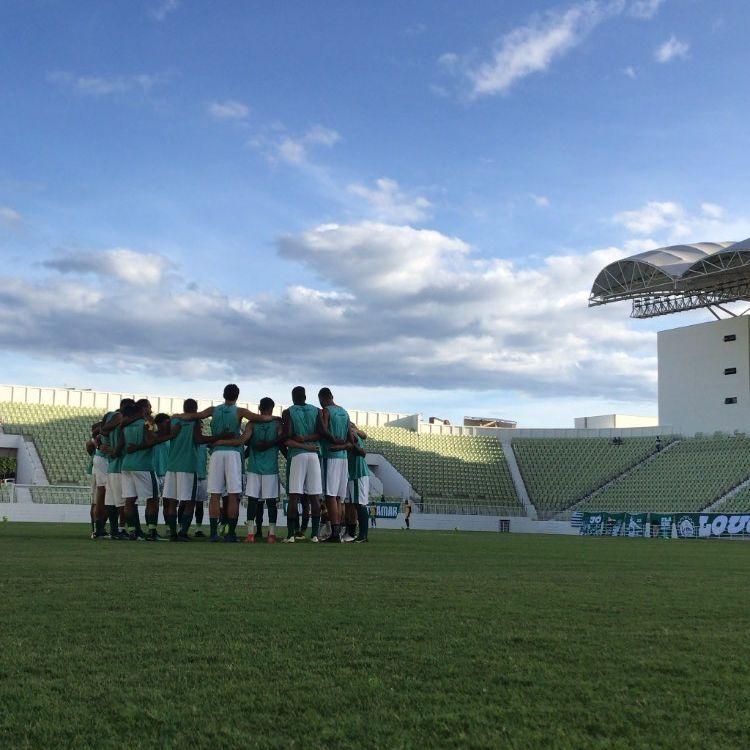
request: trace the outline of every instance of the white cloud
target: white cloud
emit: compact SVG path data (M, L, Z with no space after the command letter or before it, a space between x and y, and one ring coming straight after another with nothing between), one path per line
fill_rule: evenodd
M309 148L319 146L330 148L342 139L337 131L316 124L308 130L305 134L297 138L285 135L276 141L273 147L271 155L271 159L279 159L293 165L303 165L307 163Z
M687 42L679 40L676 36L672 36L656 48L654 55L656 61L660 63L667 63L676 59L685 59L689 56L690 46Z
M167 272L174 266L166 257L157 254L141 253L128 248L114 248L98 252L61 252L54 257L43 262L44 266L64 274L92 274L117 279L129 284L152 286L163 281Z
M70 89L81 95L94 96L99 96L136 91L143 93L148 93L155 87L168 81L169 75L165 73L149 74L138 74L122 76L103 76L77 75L67 71L53 71L46 76L48 81L61 87Z
M572 6L563 13L551 12L543 17L535 17L528 25L515 29L503 37L490 60L467 72L472 86L472 94L476 96L508 92L519 80L533 73L545 71L553 61L579 44L594 27L607 16L597 2L586 2Z
M637 73L636 69L632 66L626 66L623 70L623 74L632 79L634 79L637 77Z
M651 201L638 209L619 212L613 218L614 222L622 225L631 233L640 237L637 242L650 243L654 246L705 241L738 241L750 236L750 218L728 216L724 207L710 202L701 203L698 211L691 212L678 202L670 201L663 202ZM657 240L649 236L653 234Z
M167 16L179 8L181 4L181 0L160 0L155 5L150 8L150 15L159 22L164 21Z
M211 358L201 375L208 379L241 375L252 368L254 378L276 378L339 385L413 387L428 389L507 390L537 395L651 399L655 391L655 334L632 326L622 311L609 308L586 309L591 281L604 265L623 255L622 249L610 248L582 255L548 256L528 265L501 259L482 259L465 241L431 230L374 222L356 224L320 226L279 240L279 254L309 270L308 278L320 278L320 289L309 281L274 296L230 295L189 282L182 273L164 273L169 261L156 255L156 271L145 279L143 254L72 254L46 262L67 274L63 281L38 276L29 281L7 275L0 290L0 346L5 350L61 360L87 361L91 369L107 369L122 375L147 369L153 374L187 371L197 376L196 364ZM89 282L90 273L128 283ZM117 342L116 362L112 357L112 340ZM189 331L189 336L174 336L174 331Z
M611 18L623 15L644 19L653 18L663 0L581 0L563 9L533 15L525 24L513 29L498 40L488 59L478 64L469 58L449 51L438 58L438 65L449 73L460 73L468 80L470 98L489 95L506 94L520 81L530 75L547 71L554 61L561 58L583 42L590 33L603 22Z
M664 0L634 0L629 6L628 11L633 17L645 19L650 19L654 17L663 3L664 3Z
M531 198L534 204L538 207L543 208L548 208L551 204L550 200L547 196L531 194Z
M243 103L236 100L212 101L208 107L208 111L211 116L217 119L245 119L249 113L249 107Z
M22 219L21 214L10 206L0 205L0 222L8 227L13 228L17 227L21 222Z
M387 178L380 178L375 181L375 187L369 187L360 183L350 184L347 188L348 192L364 200L371 208L375 217L381 220L398 223L407 223L418 222L428 217L432 204L427 198L417 195L413 195L401 189L397 181Z
M661 202L651 201L639 209L620 212L613 217L614 222L624 225L630 232L636 234L647 235L674 225L682 220L684 216L684 210L679 203L671 202Z

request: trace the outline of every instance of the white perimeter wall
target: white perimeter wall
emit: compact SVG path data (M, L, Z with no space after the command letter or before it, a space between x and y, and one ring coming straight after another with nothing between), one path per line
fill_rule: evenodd
M750 432L750 318L744 316L658 332L659 422L675 425L681 434L690 435L700 432L709 435L717 431L731 434L735 431ZM724 404L726 397L737 397L737 404ZM736 374L724 375L724 369L736 367ZM736 340L725 342L723 337L735 335Z
M654 416L646 416L615 414L610 414L606 415L601 415L575 418L574 425L576 429L580 429L593 428L597 429L606 428L626 428L653 427L659 425L658 417Z
M148 398L151 402L154 412L177 413L182 411L184 399L192 396L163 396L146 393L118 392L107 392L69 388L51 388L10 385L0 385L0 402L13 402L80 407L97 408L103 412L117 409L122 398ZM394 422L407 425L415 425L419 415L389 412L348 409L351 419L359 426L383 426ZM197 399L199 409L224 402L220 399ZM254 411L258 410L258 402L238 402L238 404ZM285 405L277 404L275 413L280 415ZM316 394L308 394L312 401Z
M42 521L56 523L67 522L88 523L90 516L89 505L38 504L27 501L14 503L0 503L0 517L5 516L12 522ZM412 517L411 528L415 530L470 531L498 531L500 517L468 515L436 514L414 513ZM578 535L580 531L568 522L556 521L538 521L521 517L509 517L510 533L537 533ZM377 519L374 535L380 528L393 529L404 528L403 518L401 514L397 519ZM283 519L283 511L278 516ZM284 526L281 520L280 528Z

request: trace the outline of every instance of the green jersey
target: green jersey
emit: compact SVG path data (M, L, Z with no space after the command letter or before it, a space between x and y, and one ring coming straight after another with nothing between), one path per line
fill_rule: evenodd
M348 462L349 480L356 480L362 477L369 476L370 474L365 457L358 455L353 451L350 451L348 458ZM357 447L364 449L364 441L357 435Z
M153 471L153 449L151 448L140 450L130 453L126 452L129 445L140 445L144 442L145 422L143 418L141 418L123 428L123 433L125 441L125 450L121 464L121 471Z
M332 404L323 408L329 414L328 428L328 432L334 437L347 441L349 430L350 419L347 411L339 406ZM337 449L334 443L327 441L323 441L325 456L332 458L346 458L346 453L341 449Z
M170 445L171 441L166 441L153 446L153 461L155 474L159 477L163 477L167 470L166 466L170 450Z
M121 432L121 428L118 426L106 435L102 434L102 442L113 450L117 449ZM116 457L108 456L108 473L120 473L122 458ZM104 419L105 423L110 421L118 412L108 412Z
M314 406L310 404L293 404L289 409L292 436L296 435L300 436L316 433L317 427L318 409ZM289 448L288 453L288 459L306 451L296 448ZM314 444L320 446L319 441Z
M254 446L260 442L270 442L278 439L278 426L276 421L262 423L254 423L250 445L250 453L247 460L247 472L252 473L266 475L278 474L278 462L279 448L278 444L263 451L256 450Z
M199 444L197 447L197 479L202 480L207 478L207 470L208 448L208 444Z
M239 437L240 433L240 420L237 415L237 405L222 404L222 405L214 407L211 423L211 434L217 436L230 432L233 438ZM211 451L234 451L239 450L234 446L214 446Z
M179 419L172 419L172 426L179 425L180 429L176 437L169 442L169 452L166 464L166 470L172 472L195 473L198 465L198 446L195 442L194 437L195 422Z
M86 471L86 475L91 475L93 472L93 456L89 456L89 460L87 464Z

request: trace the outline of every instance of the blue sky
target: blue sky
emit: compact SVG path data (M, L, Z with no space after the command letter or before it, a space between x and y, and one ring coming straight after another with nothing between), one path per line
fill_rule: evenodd
M569 425L575 415L615 411L655 413L655 330L688 322L677 318L631 324L626 306L589 311L585 302L592 279L605 262L646 248L679 242L742 239L750 234L742 181L748 162L746 3L691 0L582 0L578 2L201 2L194 0L111 2L9 1L0 8L0 65L3 71L0 177L0 253L8 274L0 298L0 344L5 352L3 381L212 396L228 378L237 380L250 400L269 392L282 402L295 382L332 385L345 405L460 417L475 412L515 418L526 426Z

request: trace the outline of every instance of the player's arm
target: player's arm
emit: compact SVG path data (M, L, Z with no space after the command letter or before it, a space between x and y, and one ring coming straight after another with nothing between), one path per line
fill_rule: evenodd
M194 442L199 445L206 444L210 445L216 443L222 436L205 435L202 430L202 425L200 421L194 422L193 432Z
M104 422L103 420L100 429L101 434L107 435L118 426L122 423L122 414L119 412L115 412L108 422Z
M213 445L222 446L230 446L234 447L246 444L251 438L253 430L253 426L252 422L248 422L243 433L239 437L227 439L226 438L217 440Z
M172 426L171 431L160 435L156 434L144 426L144 430L143 441L139 444L129 444L126 452L131 453L151 448L156 445L172 440L178 435L181 429L181 425L177 424Z
M311 452L319 452L319 447L316 443L312 442L300 442L297 440L289 439L285 441L286 447L290 448L294 448L304 450Z
M182 413L176 414L171 418L187 421L192 421L205 419L213 415L214 407L211 406L201 411L193 413Z
M240 419L244 418L251 422L260 422L264 423L278 420L278 417L271 415L262 415L251 411L243 407L237 407L237 414Z
M265 440L259 440L252 444L252 448L256 451L261 452L265 451L273 447L280 445L282 441L281 432L281 427L280 422L277 426L277 435L275 440L263 441Z
M345 441L332 435L329 429L330 419L330 415L326 408L318 411L317 430L317 434L319 437L314 439L322 438L338 446L342 445Z
M359 432L355 426L350 424L349 439L351 446L351 451L357 455L362 457L366 456L366 451L360 447L357 441L358 432Z

